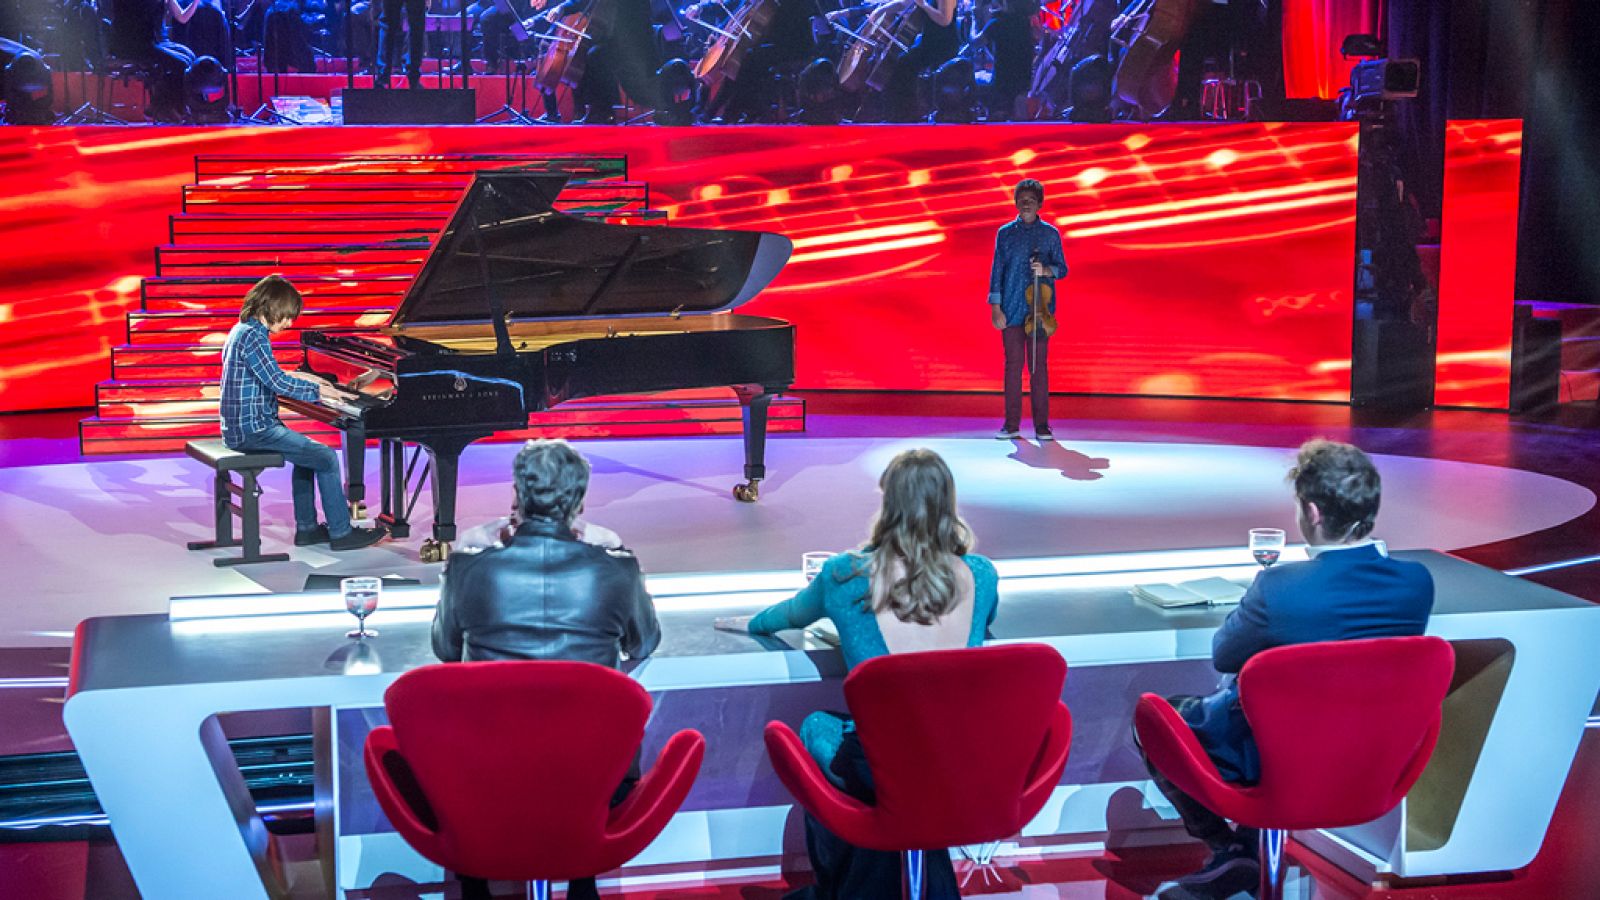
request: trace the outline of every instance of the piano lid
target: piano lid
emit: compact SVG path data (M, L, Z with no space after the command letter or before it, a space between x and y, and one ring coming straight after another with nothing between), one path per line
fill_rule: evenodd
M613 225L562 214L552 204L568 180L566 175L497 170L477 173L418 276L391 319L390 325L491 321L501 309L503 320L634 316L710 312L733 309L753 297L777 275L793 251L791 242L781 235L749 231Z

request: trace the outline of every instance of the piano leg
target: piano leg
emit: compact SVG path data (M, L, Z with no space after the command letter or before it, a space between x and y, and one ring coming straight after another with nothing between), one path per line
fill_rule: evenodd
M431 439L424 445L430 456L432 464L432 496L434 504L434 520L431 538L425 541L421 549L422 562L439 562L446 558L456 537L455 515L460 454L473 442L489 435L479 435Z
M409 521L407 511L407 474L404 455L404 440L391 438L380 440L380 483L381 511L378 521L386 527L392 537L402 539L409 536Z
M757 384L734 387L742 406L743 430L745 457L744 476L746 481L733 487L733 497L742 502L755 502L759 496L759 483L765 476L764 457L768 415L768 409L774 395Z
M345 458L345 492L352 519L358 520L367 518L367 509L364 502L365 494L365 452L366 442L364 428L358 425L344 428L342 436L342 447Z

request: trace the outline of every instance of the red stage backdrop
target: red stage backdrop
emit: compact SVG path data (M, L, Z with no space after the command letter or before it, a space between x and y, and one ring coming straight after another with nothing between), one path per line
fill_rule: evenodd
M1438 405L1503 409L1508 407L1521 168L1522 120L1474 120L1447 123L1440 254L1439 303L1435 401Z
M1072 275L1061 285L1051 376L1056 391L1346 401L1348 397L1356 137L1354 125L1301 123L1193 126L1045 125L690 128L92 128L0 129L0 207L4 212L4 274L0 290L0 410L89 406L94 383L108 377L109 348L124 341L124 314L137 307L140 278L153 273L152 248L167 241L167 216L180 211L180 186L193 181L195 154L314 154L580 152L628 154L631 178L650 182L652 203L682 225L775 230L795 240L796 255L778 281L746 310L795 321L799 337L799 388L998 391L1002 354L984 302L995 229L1013 217L1009 188L1022 177L1037 177L1047 185L1046 217L1061 228Z

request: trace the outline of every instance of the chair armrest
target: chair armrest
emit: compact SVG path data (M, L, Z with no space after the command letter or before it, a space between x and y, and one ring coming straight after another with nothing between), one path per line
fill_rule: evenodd
M1024 787L1020 805L1020 811L1024 825L1042 809L1060 780L1069 755L1073 727L1070 711L1064 703L1058 702L1033 769Z
M852 844L870 849L896 849L878 846L882 842L875 824L875 810L838 790L821 772L796 733L784 723L772 720L765 728L764 738L774 769L782 782L803 809L812 815L837 836Z
M606 839L622 857L622 863L641 852L660 832L680 807L695 782L703 760L705 747L704 737L697 730L687 729L676 733L666 742L650 769L636 785L624 801L611 811L608 818Z
M369 781L381 808L403 838L423 856L438 864L449 867L449 862L441 859L440 835L432 826L425 824L400 786L395 783L388 768L391 760L406 765L397 743L393 729L388 726L380 726L369 733L364 749L364 758ZM421 794L420 784L413 784L411 788Z
M1258 825L1252 813L1255 805L1236 786L1225 782L1189 726L1165 698L1146 692L1140 697L1135 712L1135 730L1142 749L1149 762L1179 789L1219 815L1251 825Z

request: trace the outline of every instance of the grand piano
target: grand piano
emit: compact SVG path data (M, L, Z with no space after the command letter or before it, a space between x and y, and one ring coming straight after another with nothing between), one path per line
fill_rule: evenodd
M559 213L552 204L567 182L567 175L504 170L477 173L423 267L387 325L376 331L305 331L303 368L338 384L361 388L353 401L328 404L281 400L286 407L343 431L347 498L358 511L365 503L364 452L368 439L380 441L382 522L395 537L408 537L410 511L430 473L434 515L432 535L421 548L424 561L443 560L456 536L455 509L459 456L467 446L497 432L527 428L529 414L583 397L725 386L733 389L742 405L746 479L732 490L738 501L754 502L763 476L767 407L794 379L794 327L783 320L728 313L758 294L779 272L793 249L787 237L764 232L614 225ZM412 478L423 450L429 459L421 474ZM406 460L407 443L419 448Z

